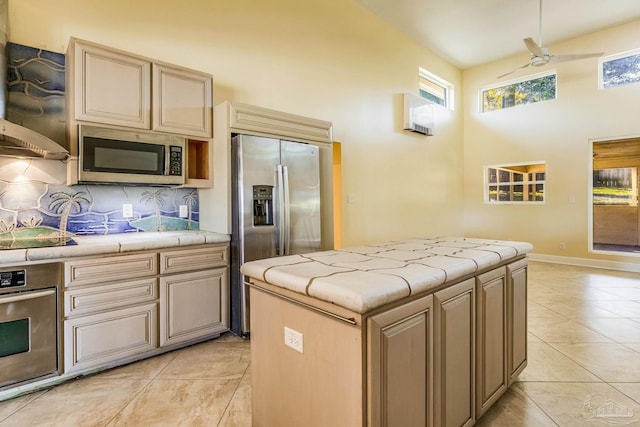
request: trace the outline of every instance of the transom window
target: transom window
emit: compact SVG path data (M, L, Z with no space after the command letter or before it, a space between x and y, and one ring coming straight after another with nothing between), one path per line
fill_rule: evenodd
M448 108L453 109L453 85L432 73L420 67L419 70L419 92L420 96L432 102Z
M599 79L600 87L605 89L635 83L640 82L640 48L633 51L608 56L600 59L599 64Z
M522 80L514 81L508 84L484 88L481 92L481 111L486 112L508 108L521 105L554 99L556 98L556 73L552 72Z
M546 166L544 162L538 162L536 163L529 163L485 166L485 203L544 203Z

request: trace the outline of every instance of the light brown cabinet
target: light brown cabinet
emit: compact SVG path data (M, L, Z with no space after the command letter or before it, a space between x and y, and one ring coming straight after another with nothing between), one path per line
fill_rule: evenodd
M214 335L228 330L228 309L229 303L227 290L229 281L228 274L228 250L226 245L213 247L179 251L161 252L160 301L160 346L166 346Z
M434 426L469 426L475 424L475 365L476 295L474 278L448 287L434 294L434 367Z
M218 336L229 329L228 294L228 244L220 244L122 255L94 258L73 259L65 262L65 281L62 295L64 316L63 323L64 373L75 373L117 364L136 358L147 357L164 351Z
M107 365L123 359L153 350L158 347L158 271L157 254L151 253L72 260L64 263L65 276L63 293L64 309L63 335L64 373L76 372Z
M501 397L508 387L507 370L507 291L506 268L500 267L476 277L477 303L477 324L476 341L477 345L476 362L476 414L478 418Z
M72 41L69 48L70 72L74 74L73 85L75 96L73 105L76 120L145 129L151 129L151 63L145 59L83 41Z
M367 386L367 418L370 426L433 426L433 296L429 295L415 301L374 316L368 319L367 377L369 380Z
M526 259L509 264L506 266L507 274L507 299L508 303L507 310L507 339L508 350L507 363L508 381L510 386L517 377L527 366L527 276L528 269Z
M75 95L73 102L75 120L152 130L187 136L212 138L212 77L208 74L164 63L137 55L82 40L72 39L69 46L70 70L73 76L73 87Z

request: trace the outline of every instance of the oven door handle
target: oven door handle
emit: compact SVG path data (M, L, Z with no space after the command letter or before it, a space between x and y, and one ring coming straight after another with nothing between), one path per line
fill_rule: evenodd
M33 291L17 294L5 296L0 296L0 304L6 304L14 302L22 301L47 296L55 294L55 288L50 290L40 291L35 292Z

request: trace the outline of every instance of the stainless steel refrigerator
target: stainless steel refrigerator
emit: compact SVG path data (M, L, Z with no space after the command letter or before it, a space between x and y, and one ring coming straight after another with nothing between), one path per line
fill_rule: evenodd
M231 252L231 330L243 336L248 336L250 331L249 308L249 296L240 267L244 262L272 257L312 252L321 250L320 149L315 145L272 138L244 135L237 135L232 138L231 162L232 180L232 229Z

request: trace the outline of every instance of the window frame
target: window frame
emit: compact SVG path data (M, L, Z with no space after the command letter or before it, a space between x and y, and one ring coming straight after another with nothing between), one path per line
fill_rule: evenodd
M558 99L558 80L557 71L554 69L528 75L523 77L517 78L486 86L481 87L478 94L478 110L481 114L507 110L510 108L533 104L537 104L537 102L522 104L516 104L510 107L502 108L495 110L483 111L484 101L484 92L489 90L509 86L528 81L535 80L553 75L555 76L555 98L543 101L549 101Z
M418 84L418 95L423 99L425 99L432 103L441 107L446 108L450 110L454 110L454 88L453 84L438 76L428 71L422 67L419 67ZM437 103L430 99L422 96L421 91L420 79L426 80L431 83L442 88L445 93L444 100L445 104L444 105Z
M483 168L483 202L487 205L505 205L509 204L524 205L542 205L546 204L547 197L546 195L547 189L546 180L547 168L546 161L532 161L528 162L508 163L501 164L485 165ZM496 200L490 200L490 187L505 185L512 187L515 185L531 185L536 186L541 184L543 189L543 200L510 200L506 201ZM521 181L509 181L504 183L504 184L499 181L496 183L489 182L489 169L504 170L511 168L525 166L533 166L536 165L544 165L545 171L545 177L543 180Z
M636 84L640 83L640 81L619 85L608 87L604 87L604 75L603 70L605 62L613 61L615 60L633 56L640 56L640 48L634 49L610 55L604 56L598 58L598 90L605 90L612 89L625 86L632 84Z

